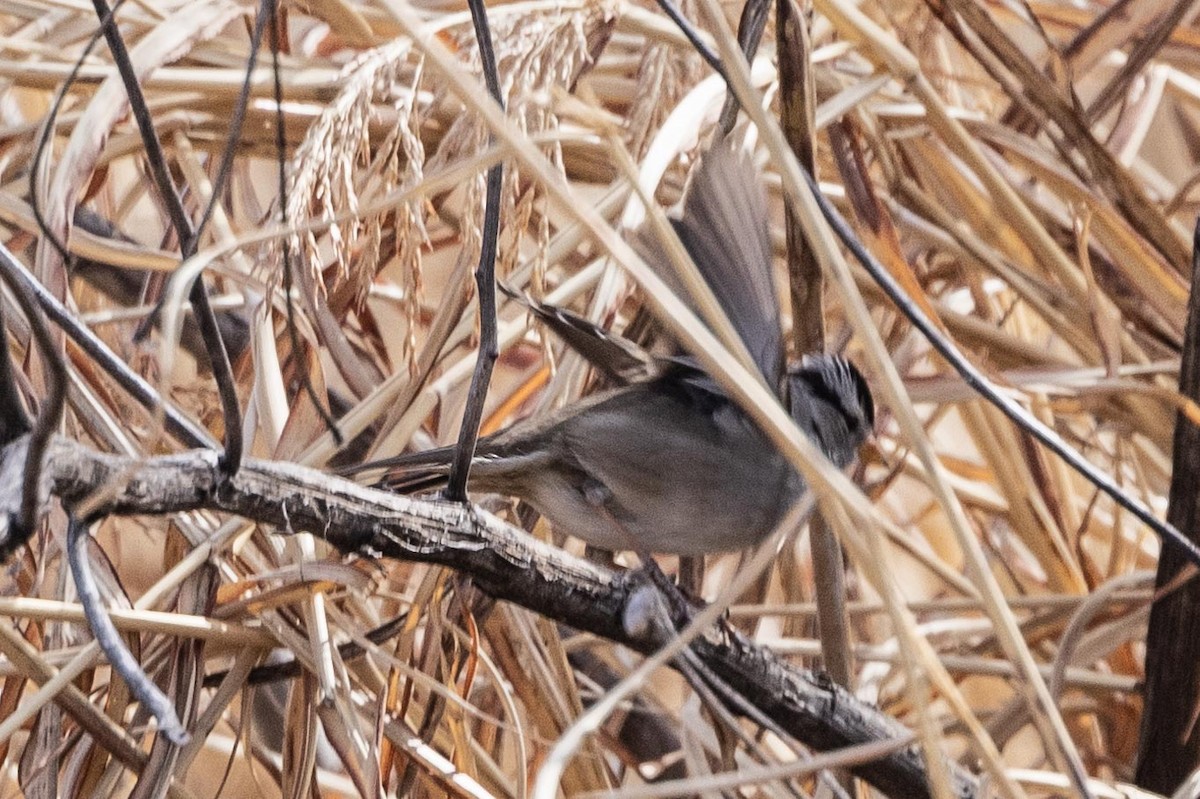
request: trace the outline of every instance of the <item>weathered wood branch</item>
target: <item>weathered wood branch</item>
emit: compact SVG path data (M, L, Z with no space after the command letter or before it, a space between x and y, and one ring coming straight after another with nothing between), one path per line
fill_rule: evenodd
M480 510L458 504L401 496L357 485L326 473L283 462L248 460L231 480L221 475L216 451L200 450L140 460L100 453L68 438L55 438L46 452L41 488L47 503L52 496L74 510L86 503L91 515L161 515L201 509L227 512L275 528L279 533L307 532L320 536L345 553L437 563L469 575L477 586L494 597L643 652L656 650L657 641L635 637L622 626L627 601L645 582L641 575L608 570L544 543ZM714 630L692 643L700 660L757 708L808 747L822 751L897 738L905 730L891 718L817 674L793 666L745 638ZM924 764L913 746L853 770L888 796L917 798L930 796ZM25 435L0 451L0 554L23 543L13 540L29 439ZM965 770L951 765L958 797L976 796L978 784Z

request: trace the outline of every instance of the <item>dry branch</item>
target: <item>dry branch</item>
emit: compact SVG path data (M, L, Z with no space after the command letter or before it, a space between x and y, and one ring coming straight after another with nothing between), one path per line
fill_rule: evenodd
M76 512L86 508L88 515L159 515L204 509L232 513L287 533L308 532L323 538L344 553L436 563L462 571L490 595L648 654L661 644L651 635L632 635L622 624L630 598L650 584L640 573L616 572L574 557L468 505L400 496L358 485L318 471L284 462L247 460L232 479L222 475L215 450L198 450L140 460L98 452L67 438L55 438L46 451L42 490ZM897 738L905 732L895 721L818 674L789 665L767 650L734 633L713 631L693 642L694 653L713 672L777 724L810 748L826 750ZM929 797L924 767L915 747L909 747L857 768L854 772L890 796ZM21 485L29 439L25 435L2 450L0 468L0 552L14 547L12 518L21 501ZM963 770L954 769L956 795L967 798L976 795L976 781Z

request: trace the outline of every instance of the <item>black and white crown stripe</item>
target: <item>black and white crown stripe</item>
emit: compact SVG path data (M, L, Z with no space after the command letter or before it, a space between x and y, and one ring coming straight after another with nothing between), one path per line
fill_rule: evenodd
M860 411L865 427L869 428L874 425L875 410L873 398L866 382L861 373L847 360L839 356L823 357L806 356L802 359L801 371L806 371L820 375L820 381L810 383L812 390L823 399L851 414L856 410ZM854 402L854 407L846 407L846 403L852 397Z

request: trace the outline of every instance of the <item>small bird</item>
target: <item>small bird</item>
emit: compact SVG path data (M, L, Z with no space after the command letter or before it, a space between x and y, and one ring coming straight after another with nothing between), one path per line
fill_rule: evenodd
M802 479L742 410L689 356L638 357L636 346L564 310L530 302L531 310L619 386L542 417L527 420L479 441L470 474L471 489L522 497L559 529L600 548L692 556L746 548L768 535L805 487ZM865 380L855 367L842 358L813 354L785 373L783 340L771 267L771 252L765 199L749 158L719 142L701 158L686 197L681 218L671 223L770 386L787 392L790 411L797 424L838 468L849 464L874 425L874 405ZM361 464L348 470L391 469L383 484L412 490L445 478L454 450L449 447ZM636 243L649 264L659 266L666 280L676 283L655 240L645 235Z

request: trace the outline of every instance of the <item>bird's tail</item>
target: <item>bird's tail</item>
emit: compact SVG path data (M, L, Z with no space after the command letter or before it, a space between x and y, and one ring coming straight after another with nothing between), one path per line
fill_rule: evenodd
M339 475L348 477L364 473L382 471L381 477L372 485L402 493L416 493L428 491L441 487L447 480L455 447L442 447L419 452L406 453L388 458L350 465L336 470Z

